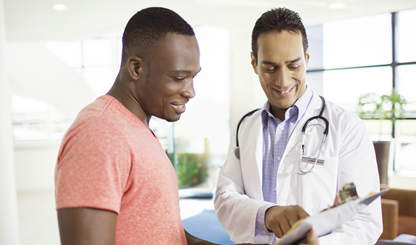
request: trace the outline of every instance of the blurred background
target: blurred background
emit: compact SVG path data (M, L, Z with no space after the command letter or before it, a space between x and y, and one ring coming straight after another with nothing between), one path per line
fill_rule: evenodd
M384 184L395 187L416 189L416 161L413 155L416 150L416 53L415 46L416 0L346 0L342 1L324 0L156 0L152 1L136 0L0 0L0 219L0 244L60 244L54 201L54 170L58 150L63 135L81 109L109 90L118 72L121 59L121 35L129 18L142 8L153 6L167 7L178 13L193 26L200 46L202 72L193 80L197 96L187 105L187 111L178 122L169 123L154 117L150 125L157 135L177 171L181 195L208 194L214 190L218 173L227 156L230 135L234 133L236 124L244 113L263 105L266 98L250 65L251 31L257 18L272 7L286 7L299 12L307 29L311 55L306 83L319 94L363 118L374 141L388 142ZM196 202L181 200L181 214L184 219L212 206L211 202Z

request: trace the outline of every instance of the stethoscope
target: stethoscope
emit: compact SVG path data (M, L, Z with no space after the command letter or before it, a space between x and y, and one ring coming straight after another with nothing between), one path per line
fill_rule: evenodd
M317 164L323 164L325 160L318 159L321 152L323 144L326 140L328 134L329 128L329 124L326 118L322 116L326 106L325 100L322 96L318 96L322 99L322 104L319 115L309 118L305 123L302 128L302 139L301 148L299 154L299 159L297 164L298 166L298 171L295 171L295 173L301 175L305 175L311 172ZM305 148L305 136L308 131L307 130L309 123L314 120L322 120L325 124L322 141L321 142L318 153L316 158L310 157L305 156L304 152ZM234 154L237 159L240 159L240 152L238 136L238 132L242 122L243 122L246 117L250 116L257 111L261 109L259 108L251 111L245 114L240 120L237 125L236 134L236 147L234 151ZM312 167L305 171L301 168L300 163L302 162L313 163ZM321 124L313 124L317 126L323 127Z

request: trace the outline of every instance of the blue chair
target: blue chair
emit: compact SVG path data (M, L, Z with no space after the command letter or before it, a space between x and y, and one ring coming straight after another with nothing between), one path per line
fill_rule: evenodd
M230 237L221 226L216 215L214 210L205 210L199 214L183 220L183 225L186 231L192 235L199 238L215 243L220 244L235 244L230 238Z

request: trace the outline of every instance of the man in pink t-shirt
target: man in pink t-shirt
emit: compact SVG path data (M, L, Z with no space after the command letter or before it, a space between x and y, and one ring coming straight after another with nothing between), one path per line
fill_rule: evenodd
M184 231L179 213L179 200L176 174L157 138L149 128L149 119L154 116L170 121L177 121L185 110L185 104L194 97L193 78L200 71L199 48L192 28L178 15L170 10L162 8L148 8L138 12L129 20L123 35L123 48L121 68L112 88L106 95L100 97L81 111L63 139L55 172L56 200L59 227L62 245L72 244L213 244L194 237Z

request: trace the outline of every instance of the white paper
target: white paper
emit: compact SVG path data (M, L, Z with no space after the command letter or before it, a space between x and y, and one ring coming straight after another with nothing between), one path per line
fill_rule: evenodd
M365 198L359 198L341 205L324 211L313 216L309 216L299 224L296 228L289 232L286 236L279 240L274 244L283 245L289 245L298 241L302 240L310 229L313 228L318 236L322 236L327 234L339 228L348 221L354 216L359 213L372 202L377 198L389 190L385 189L377 193L369 196Z

